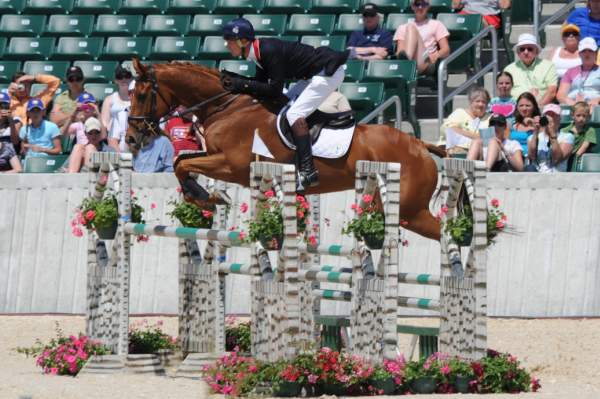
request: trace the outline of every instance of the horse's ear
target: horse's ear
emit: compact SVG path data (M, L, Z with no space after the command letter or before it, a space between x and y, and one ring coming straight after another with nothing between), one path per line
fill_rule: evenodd
M147 71L147 67L140 62L139 58L133 56L132 60L132 64L136 72L138 77L143 77L145 76Z

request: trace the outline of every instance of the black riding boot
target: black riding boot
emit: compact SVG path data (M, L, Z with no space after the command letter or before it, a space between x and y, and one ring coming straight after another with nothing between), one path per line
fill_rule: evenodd
M309 187L317 186L319 183L319 176L314 164L312 154L311 139L308 130L308 126L305 120L301 118L292 125L292 129L297 150L298 164L299 170L296 191L303 192Z

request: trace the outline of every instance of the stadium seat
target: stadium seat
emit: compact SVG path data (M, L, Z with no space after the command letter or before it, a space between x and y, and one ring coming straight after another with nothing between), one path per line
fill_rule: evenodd
M88 92L94 96L98 102L103 101L106 97L110 95L116 90L116 86L112 84L92 83L86 83L84 86L84 91Z
M19 37L13 37L10 41L3 58L11 60L45 60L49 58L54 46L54 38L41 38Z
M246 13L250 14L254 14L261 11L264 5L264 0L217 0L217 2L214 11L215 13L234 14L242 14Z
M24 173L54 173L59 170L68 159L68 155L63 154L61 155L57 155L41 157L27 157L24 162Z
M359 9L359 0L313 0L312 5L310 11L312 13L330 13L334 14L349 13L353 13Z
M235 18L235 15L225 15L214 14L210 15L196 15L193 20L189 30L188 35L197 35L202 36L217 35L221 35L223 26L228 22Z
M61 150L62 148L61 154L70 154L75 143L75 136L62 135L60 136L61 146Z
M347 36L351 34L354 31L363 29L363 20L362 15L358 14L340 14L336 25L334 29L334 34L343 34Z
M360 82L363 78L365 71L367 62L363 60L348 60L344 66L345 72L345 81L350 82Z
M401 13L406 11L410 13L410 0L362 0L361 5L368 3L372 3L376 4L378 9L380 13L388 14L389 13Z
M346 36L338 35L334 35L332 36L303 36L301 39L301 43L302 43L316 47L314 48L323 46L331 48L338 51L342 51L345 49L346 41Z
M231 58L230 54L225 46L225 42L221 36L207 36L204 40L201 51L198 54L196 58L201 59L214 59L218 60Z
M388 15L385 23L385 27L388 31L395 32L400 25L406 24L410 22L414 22L415 18L415 14L399 13L393 13ZM428 14L428 18L432 18L432 14Z
M533 0L519 0L511 2L510 19L512 24L531 24L533 21L534 8L533 4L534 4Z
M85 77L85 81L89 83L108 83L112 81L114 76L114 72L118 64L118 61L76 61L72 64L81 68Z
M189 28L190 22L190 16L186 15L148 15L145 20L143 27L140 33L141 35L156 36L164 36L171 35L182 36L186 34Z
M257 35L257 38L275 38L280 40L289 41L299 41L300 37L297 35L282 35L278 36L266 35Z
M263 13L288 14L301 13L306 13L310 8L311 0L265 0L265 4L262 10Z
M113 60L120 60L129 59L135 56L139 57L141 59L145 59L151 51L152 38L148 37L109 37L101 57L102 59Z
M152 50L148 58L153 59L166 60L170 60L174 58L185 59L193 59L199 51L201 39L198 37L182 37L164 36L162 37L157 37Z
M0 36L12 37L13 36L19 36L23 37L28 36L37 36L41 33L46 21L46 17L43 15L3 15L0 20Z
M132 36L138 34L141 29L143 19L142 15L99 15L94 29L92 33L93 36Z
M269 35L274 36L282 34L284 32L286 24L287 15L267 14L247 14L243 17L247 19L252 23L255 30L255 34L260 35Z
M327 14L293 14L290 18L286 33L287 34L310 35L327 35L332 33L335 22L335 15Z
M482 19L480 15L471 14L471 15L441 13L437 15L437 20L441 21L446 27L450 33L449 44L452 52L482 30ZM466 70L471 70L475 69L479 58L480 48L477 46L472 48L461 55L450 63L448 68L449 72L462 73Z
M60 37L69 36L87 36L91 34L92 29L94 22L94 15L51 15L43 32L43 36L56 36Z
M169 5L165 13L172 14L184 14L188 15L195 14L207 14L212 12L216 4L216 0L171 0Z
M440 13L450 13L453 11L452 8L452 0L429 0L430 5L430 9L429 11L435 15L439 14ZM516 0L519 1L523 1L521 0ZM411 10L409 6L409 10Z
M168 6L169 0L122 0L121 6L118 11L119 14L130 14L134 15L147 14L159 14L164 13Z
M72 11L72 13L77 14L115 14L119 8L121 0L75 0Z
M579 167L578 166L578 171L583 172L600 172L600 154L594 153L586 153L582 155Z
M26 0L3 0L1 1L0 2L0 15L9 14L16 14L21 13L24 7L25 1Z
M256 63L243 60L224 60L219 63L219 71L224 69L228 71L236 73L248 77L254 77L256 72Z
M0 56L1 58L4 53L5 52L8 41L9 40L5 37L0 37Z
M385 99L398 94L402 103L402 112L412 126L416 136L420 138L420 128L415 112L417 75L416 70L416 64L414 61L400 60L383 60L379 61L369 61L364 79L364 81L376 81L383 82L385 86Z
M364 82L360 83L342 83L339 90L349 101L353 110L355 111L359 120L365 116L375 108L379 104L383 101L384 95L384 84L381 82Z
M0 61L0 83L9 83L12 81L12 77L16 72L21 70L21 61L6 61L2 60L4 61Z
M202 65L208 68L213 68L213 69L217 68L217 62L216 60L204 59L202 60L195 60L187 61L186 59L186 62L194 63L195 64Z
M66 76L66 72L70 65L70 62L66 61L26 61L23 66L23 71L28 74L32 75L41 74L48 74L56 76L62 79Z
M103 47L103 43L104 39L99 37L92 37L88 38L78 37L79 38L71 37L61 37L59 40L55 50L52 56L53 59L58 60L93 60L97 58Z
M560 123L561 127L563 127L571 123L572 122L571 111L571 106L562 104L564 105L561 105L561 116Z
M22 12L28 14L41 14L45 15L60 14L66 14L72 11L73 4L73 0L27 0L24 8Z

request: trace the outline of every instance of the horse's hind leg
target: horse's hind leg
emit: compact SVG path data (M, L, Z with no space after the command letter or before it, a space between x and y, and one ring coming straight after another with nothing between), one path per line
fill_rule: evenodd
M432 215L428 209L423 209L414 215L406 217L407 224L406 228L418 234L433 240L439 241L441 236L440 227L440 222Z

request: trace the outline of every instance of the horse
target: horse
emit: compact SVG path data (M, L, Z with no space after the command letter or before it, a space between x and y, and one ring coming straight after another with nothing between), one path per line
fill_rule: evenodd
M178 105L192 107L204 129L207 155L191 157L180 156L175 165L175 173L185 192L191 181L199 187L195 180L190 177L191 173L201 174L208 177L249 187L250 163L256 158L251 149L256 131L278 163L293 163L295 154L283 143L276 130L276 115L270 111L266 105L246 95L233 95L222 88L219 71L196 64L179 62L164 64L144 65L135 57L132 64L137 73L135 88L132 97L126 140L134 154L152 136L161 134L158 124L159 119L171 114ZM342 191L354 188L356 161L361 160L389 162L401 163L401 178L400 209L404 227L420 235L438 241L440 237L440 222L430 213L429 204L437 185L438 173L437 167L429 152L444 157L445 151L392 127L385 125L357 124L349 150L343 157L336 159L315 158L315 163L320 175L320 185L306 189L306 194L316 194ZM202 208L215 199L202 188L198 196L185 196L187 200Z

